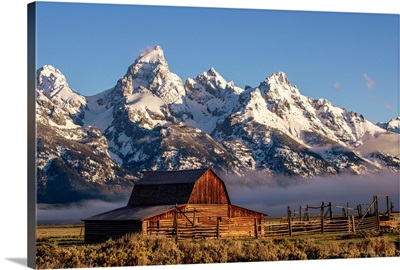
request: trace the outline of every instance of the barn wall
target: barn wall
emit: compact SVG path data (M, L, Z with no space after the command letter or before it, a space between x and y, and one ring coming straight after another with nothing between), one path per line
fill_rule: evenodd
M265 216L264 214L247 209L239 207L234 205L229 205L229 215L234 226L231 226L230 230L233 232L236 231L240 234L244 236L248 231L249 233L251 226L253 229L251 235L256 237L256 231L258 236L263 236L265 232L264 228L265 220ZM236 226L237 228L233 227Z
M181 224L185 226L191 224L188 219L193 223L193 218L195 218L195 223L199 224L203 223L207 224L211 222L212 224L216 224L217 217L228 217L228 204L190 204L189 205L178 207L178 210L182 212L191 212L185 214L187 218L182 214L178 212L177 216L178 224L181 225ZM174 218L174 214L175 210L174 209L146 219L144 219L150 223L147 224L150 226L172 226ZM193 213L194 209L197 210L195 214Z
M230 205L229 208L229 216L232 217L258 217L263 216L262 214L251 210L233 205Z
M201 176L194 186L189 200L189 204L229 204L229 198L223 183L212 171L208 170L203 176Z
M141 232L141 221L131 221L127 220L123 221L101 221L98 220L94 221L85 221L85 243L93 243L102 242L106 241L111 238L115 239L130 233L136 233Z
M262 237L264 234L264 215L250 210L227 204L191 204L179 207L180 211L186 212L186 218L183 214L177 213L177 222L180 229L190 234L190 229L194 238L200 231L204 231L206 227L209 233L215 237L218 231L220 237L224 238L235 237ZM174 226L174 209L165 213L146 219L145 223L149 228L148 234L165 234L173 236ZM192 213L195 208L196 213ZM148 233L143 231L144 234Z

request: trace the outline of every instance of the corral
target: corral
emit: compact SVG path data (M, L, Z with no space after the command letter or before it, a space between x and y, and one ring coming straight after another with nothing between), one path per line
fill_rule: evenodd
M323 201L321 205L315 206L299 206L298 211L292 209L288 205L287 212L287 217L276 219L270 218L265 224L265 237L287 236L302 235L307 235L319 233L354 233L360 231L367 231L374 230L378 231L384 229L398 229L400 221L399 213L394 213L394 207L390 200L389 195L384 194L374 195L371 203L358 204L356 208L349 207L349 205L335 207L341 209L343 213L334 215L333 206L332 202L325 204ZM379 198L385 198L385 207L379 207ZM312 209L315 213L313 216L311 213ZM385 211L380 210L385 209Z
M184 238L223 237L256 237L264 236L264 222L266 214L251 210L231 204L224 182L219 178L213 170L207 169L172 171L149 171L143 172L143 177L134 187L127 206L94 216L84 220L85 230L85 242L90 243L104 241L110 238L116 238L131 233L140 232L144 235L167 235L175 238L176 240Z

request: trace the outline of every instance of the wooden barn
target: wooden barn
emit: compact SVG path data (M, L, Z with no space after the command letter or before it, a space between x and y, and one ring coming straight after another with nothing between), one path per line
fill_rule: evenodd
M224 237L255 237L264 236L264 222L265 214L240 207L232 205L224 183L212 169L198 169L196 170L168 171L144 171L141 179L134 187L127 206L97 215L84 220L85 228L85 242L89 243L105 241L110 238L117 238L129 233L139 232L145 235L166 235L176 239L191 238L213 237L217 238Z

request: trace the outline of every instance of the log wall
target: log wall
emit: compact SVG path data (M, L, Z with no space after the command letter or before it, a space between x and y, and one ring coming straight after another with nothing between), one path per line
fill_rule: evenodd
M252 238L264 236L264 217L262 214L235 206L224 204L190 204L185 206L179 207L176 216L176 222L178 225L178 230L179 238L193 238L210 237L221 238L250 237ZM149 223L147 233L151 235L167 235L171 236L175 235L175 228L174 210L148 219ZM234 217L230 217L230 213L234 213Z
M85 243L93 243L102 242L106 241L111 238L114 239L121 237L127 234L141 232L142 228L140 221L85 221Z

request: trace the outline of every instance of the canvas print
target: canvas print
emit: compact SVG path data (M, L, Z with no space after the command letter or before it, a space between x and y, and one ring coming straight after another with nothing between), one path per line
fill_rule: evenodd
M399 256L399 131L399 15L160 6L37 2L28 5L29 71L28 107L31 124L29 141L29 265L38 269L218 263L268 261L311 260Z

